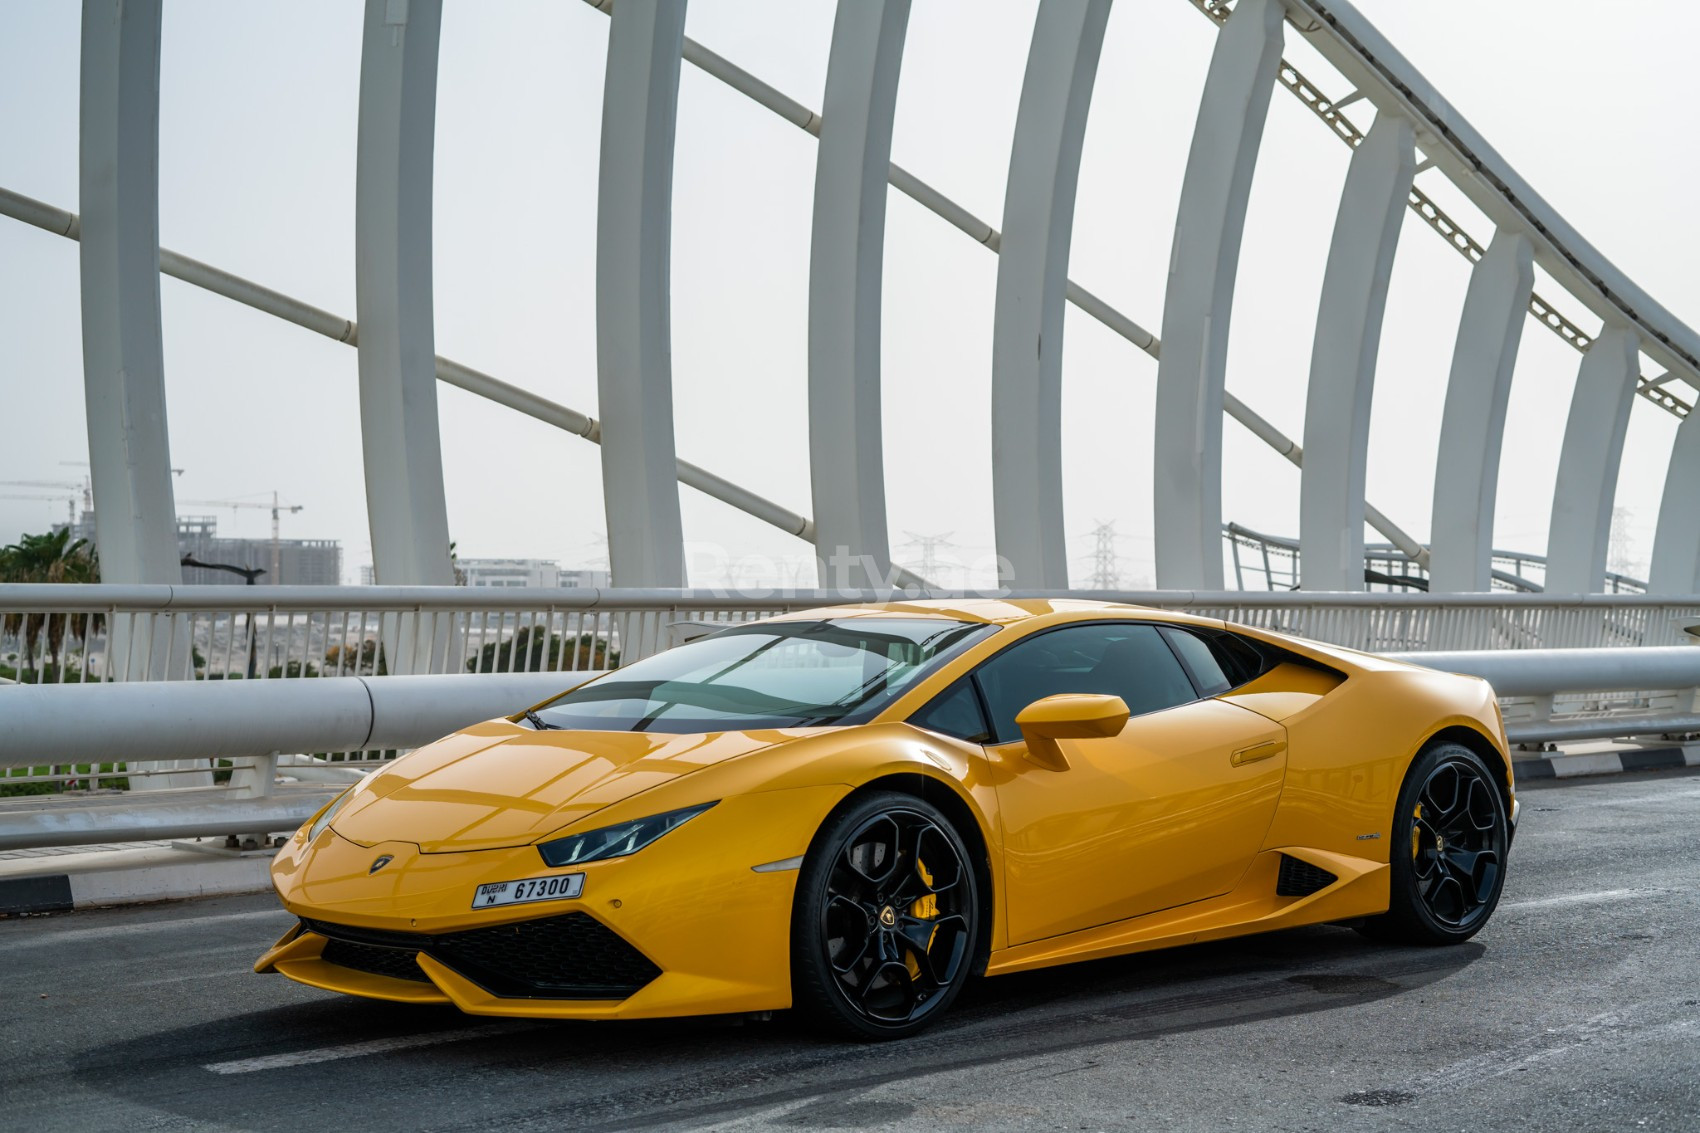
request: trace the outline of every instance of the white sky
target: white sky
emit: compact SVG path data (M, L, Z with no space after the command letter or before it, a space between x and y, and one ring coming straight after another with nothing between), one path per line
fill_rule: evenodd
M607 18L577 0L449 0L443 24L437 120L435 275L438 352L595 415L594 246L597 142ZM1675 0L1622 3L1357 0L1360 8L1576 228L1680 318L1700 319L1700 236L1692 220L1698 9ZM354 316L353 195L361 9L351 0L250 3L168 0L163 31L161 142L161 244L342 314ZM674 193L673 364L679 455L807 514L806 281L815 141L687 64L683 70ZM172 452L180 500L282 496L306 509L283 519L285 536L340 538L349 580L368 561L353 350L167 278L162 300ZM888 212L883 350L888 508L896 557L916 557L907 533L951 533L948 555L968 564L992 552L988 389L996 257L895 191ZM1089 121L1070 275L1148 328L1159 330L1175 204L1214 29L1186 0L1121 0L1111 17ZM1288 93L1275 91L1252 193L1229 352L1229 389L1299 440L1321 272L1349 152ZM993 224L1000 224L1007 158L1036 0L914 0L900 90L893 158ZM464 556L551 557L576 566L602 557L599 454L589 443L439 384L450 528ZM86 460L75 244L0 217L0 480L78 480ZM1064 360L1067 527L1076 581L1090 574L1093 525L1116 523L1124 585L1150 582L1153 360L1070 307ZM1467 264L1413 216L1407 216L1389 299L1372 424L1369 499L1419 538L1428 536L1434 449ZM0 186L75 210L79 6L62 0L8 0L0 6ZM1496 546L1543 551L1560 440L1579 356L1531 321L1519 356L1502 465ZM806 104L820 107L832 22L831 0L692 0L687 33ZM802 544L688 489L681 489L695 584L775 578L774 560L807 558ZM1226 430L1224 518L1274 533L1297 534L1298 472L1231 421ZM1618 494L1646 560L1676 419L1637 401ZM0 499L0 543L62 518L65 504ZM1335 98L1348 89L1289 27L1287 57ZM1418 179L1485 244L1492 230L1435 172ZM268 534L265 511L217 509L222 532ZM1599 322L1568 298L1562 305L1591 334Z

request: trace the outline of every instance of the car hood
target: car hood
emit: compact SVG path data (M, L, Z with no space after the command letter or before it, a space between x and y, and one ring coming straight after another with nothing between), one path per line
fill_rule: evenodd
M338 835L367 847L390 840L414 843L424 853L456 852L511 847L534 842L609 805L707 767L797 738L803 732L770 730L680 735L637 732L534 731L501 719L474 726L407 755L364 780L331 824Z

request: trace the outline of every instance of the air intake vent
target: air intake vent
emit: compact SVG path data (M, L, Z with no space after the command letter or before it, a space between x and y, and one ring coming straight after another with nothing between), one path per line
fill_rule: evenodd
M1338 880L1336 875L1297 858L1283 854L1281 859L1276 890L1277 897L1306 897L1328 887Z
M436 935L370 929L304 920L307 930L329 938L322 958L328 963L398 979L429 982L414 957L422 951L500 997L621 999L631 995L659 975L661 971L629 942L586 914L572 913L560 916Z

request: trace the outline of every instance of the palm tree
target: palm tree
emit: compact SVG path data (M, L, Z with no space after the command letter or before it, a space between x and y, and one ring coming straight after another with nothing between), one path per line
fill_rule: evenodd
M94 549L83 539L72 540L70 529L65 527L44 535L23 535L17 543L0 548L0 583L91 583L99 581L98 559ZM50 612L12 612L0 619L0 633L17 634L21 630L21 645L25 670L33 670L35 643L45 627L47 648L54 667L58 667L60 653L66 633L85 641L89 632L98 628L100 614L63 615L55 621Z

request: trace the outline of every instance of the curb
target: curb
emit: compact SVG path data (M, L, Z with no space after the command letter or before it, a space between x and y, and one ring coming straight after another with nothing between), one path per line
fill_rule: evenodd
M194 859L199 856L175 849L145 849L71 855L77 868L48 873L0 874L0 915L64 912L82 908L260 892L270 889L270 857Z
M1607 752L1563 754L1513 760L1514 782L1521 783L1537 780L1558 779L1615 774L1627 772L1674 769L1700 765L1700 745L1692 745Z

